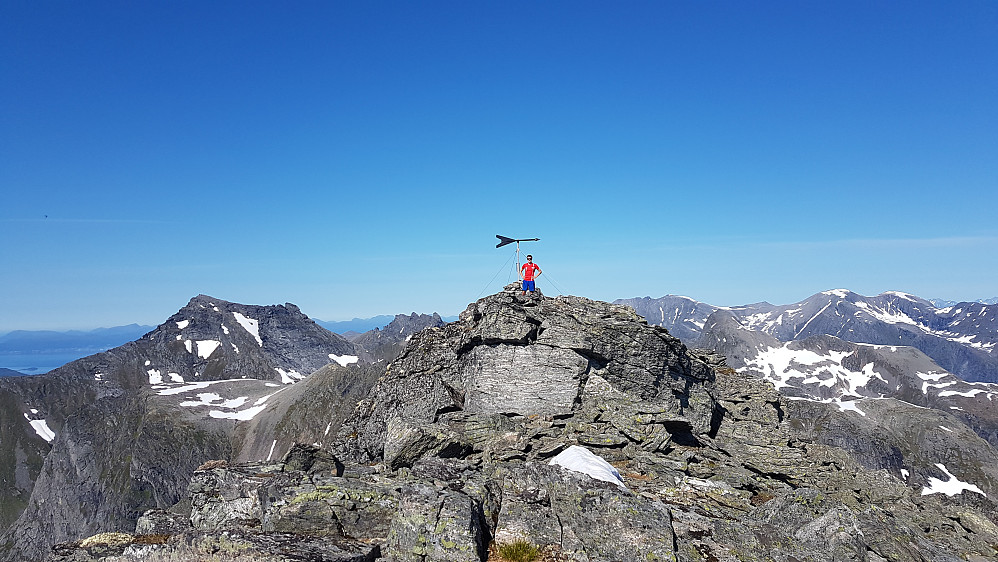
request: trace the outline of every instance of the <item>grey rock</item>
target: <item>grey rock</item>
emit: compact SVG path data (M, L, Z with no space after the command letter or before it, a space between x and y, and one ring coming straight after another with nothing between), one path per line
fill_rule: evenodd
M689 434L704 435L712 431L719 412L710 392L714 372L702 361L689 354L681 342L660 328L650 327L628 308L575 297L522 296L513 284L504 291L471 304L454 323L416 333L398 359L389 365L384 376L341 428L339 455L358 461L382 461L386 456L386 438L393 466L409 464L412 459L401 462L395 460L400 450L429 452L434 446L427 436L438 432L411 428L427 427L451 412L532 416L568 415L582 406L584 388L590 377L596 376L635 399L656 401L660 417L672 419Z
M553 466L528 463L514 470L503 470L502 475L502 505L495 531L495 540L499 543L525 540L540 546L553 545L572 559L636 561L674 559L674 540L669 509L662 503L633 495L612 484L592 479L588 476Z
M418 562L433 560L477 562L484 559L488 533L482 503L464 493L420 483L402 487L398 510L389 530L386 545L386 553L392 560Z
M159 509L145 511L143 515L138 518L135 529L135 535L175 535L190 531L192 529L190 516Z

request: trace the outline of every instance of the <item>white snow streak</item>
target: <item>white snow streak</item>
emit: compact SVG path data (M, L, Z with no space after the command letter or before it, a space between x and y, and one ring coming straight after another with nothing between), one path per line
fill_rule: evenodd
M276 371L281 375L282 383L287 384L292 384L301 379L305 377L305 376L296 371L292 369L288 371L280 368L275 368Z
M971 491L988 497L980 488L975 485L960 481L951 473L947 469L942 463L934 464L950 478L946 482L932 477L928 478L929 486L922 489L921 496L938 493L943 493L949 496L957 495L965 491Z
M798 338L801 334L813 320L823 313L832 303L830 300L821 310L805 323L803 327L795 334L794 339Z
M234 317L239 324L256 339L260 347L262 347L262 340L259 334L259 320L251 319L237 312L233 312Z
M32 420L28 414L24 412L24 417L28 420L30 425L39 436L48 442L52 442L55 438L55 434L49 427L46 420L42 419ZM37 413L37 410L32 410L32 413Z
M178 329L182 330L186 328L190 323L190 320L182 320L184 321L180 321L176 322Z
M344 355L340 356L333 354L328 354L329 358L344 367L350 364L359 362L359 357L351 355Z
M210 417L218 419L231 419L243 421L250 420L266 408L266 404L263 405L249 408L244 410L233 412L225 412L218 410L212 410L208 413Z

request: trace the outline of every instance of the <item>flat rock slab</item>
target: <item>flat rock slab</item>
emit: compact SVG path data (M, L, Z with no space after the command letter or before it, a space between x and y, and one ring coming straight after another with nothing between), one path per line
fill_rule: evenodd
M546 415L572 412L573 406L579 398L582 378L589 366L589 360L571 350L538 345L522 346L502 345L475 347L465 358L465 372L467 388L465 411L484 414L513 413L524 415Z

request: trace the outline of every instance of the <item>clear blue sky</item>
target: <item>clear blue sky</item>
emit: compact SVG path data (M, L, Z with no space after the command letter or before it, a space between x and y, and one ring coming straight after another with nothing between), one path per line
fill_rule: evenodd
M538 284L547 294L572 293L602 300L681 293L716 305L795 302L821 290L843 287L868 295L891 289L956 300L998 296L998 3L990 0L946 2L382 2L133 2L4 0L0 16L0 331L160 323L198 293L250 304L296 303L311 317L332 320L416 311L452 314L506 282L509 248L495 249L495 234L543 239L528 248L545 271Z

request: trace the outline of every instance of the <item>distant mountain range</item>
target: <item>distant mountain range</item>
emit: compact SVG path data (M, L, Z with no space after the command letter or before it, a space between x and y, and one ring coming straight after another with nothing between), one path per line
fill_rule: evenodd
M40 374L72 361L119 346L139 338L154 328L150 326L131 324L130 325L84 331L35 331L17 330L0 336L0 368L8 371L0 371L0 376L15 376L23 374Z
M0 354L11 353L51 353L75 351L80 350L94 352L106 350L137 339L154 328L153 327L135 324L130 325L96 329L88 331L35 331L17 330L0 336Z
M955 301L940 299L927 299L934 305L939 308L945 308L959 304L962 301ZM981 304L998 304L998 297L993 297L988 299L979 299L975 301L969 301Z
M369 318L356 318L346 321L326 321L315 319L317 324L333 332L341 335L348 332L361 333L377 328L382 328L391 322L395 317L391 315L379 315Z
M662 326L691 346L700 346L710 317L721 311L731 316L744 330L763 333L780 342L802 341L813 336L830 335L847 342L885 346L909 346L918 349L947 371L968 382L998 382L998 305L965 302L942 308L913 295L892 291L868 298L842 288L819 293L797 303L786 305L775 305L765 302L735 307L720 307L698 302L686 297L669 295L658 299L642 298L615 301L631 306L650 323Z

